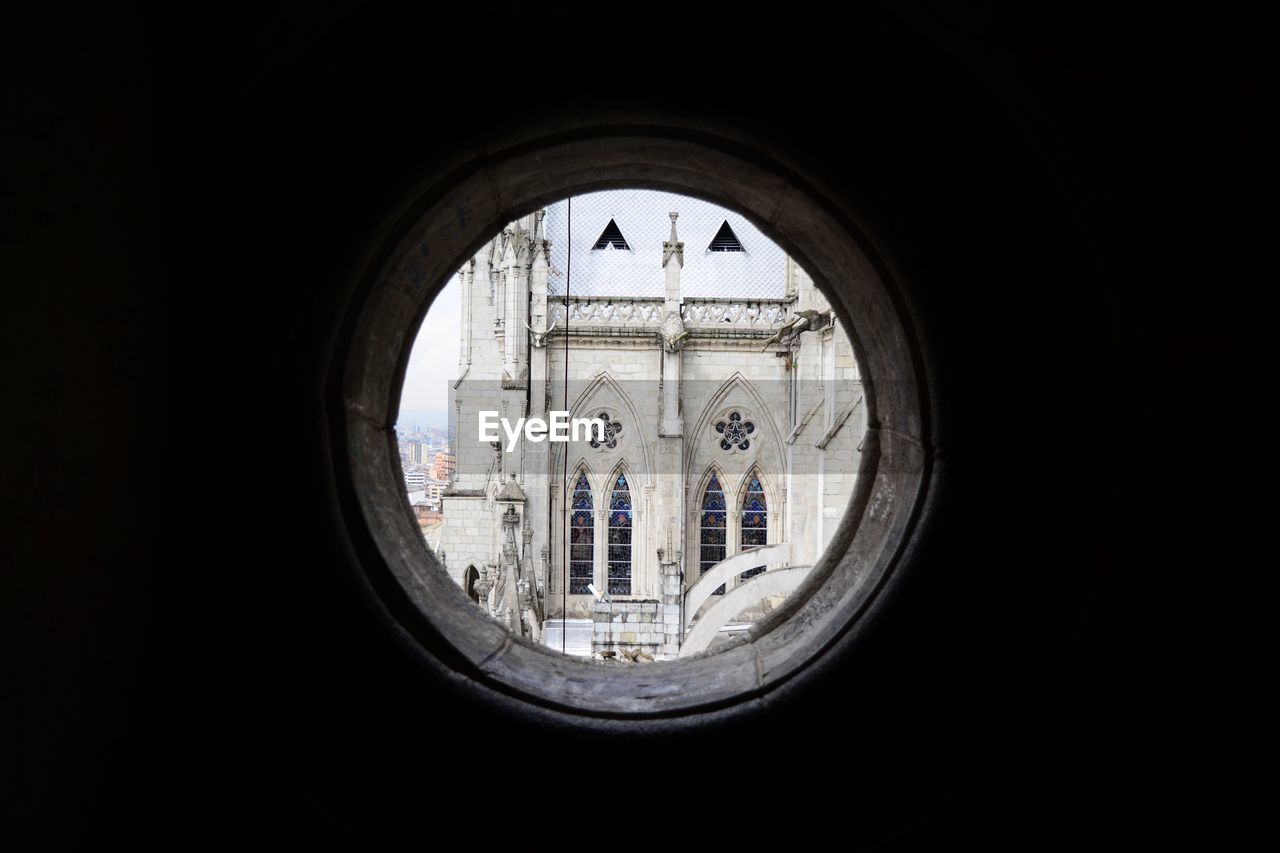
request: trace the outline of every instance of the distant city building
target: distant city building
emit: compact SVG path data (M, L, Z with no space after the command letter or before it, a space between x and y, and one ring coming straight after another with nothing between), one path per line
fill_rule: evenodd
M411 491L408 496L410 504L420 527L426 528L440 524L444 518L440 508L439 489L433 501L428 490Z
M426 476L424 472L420 471L405 471L404 476L406 490L411 493L416 492L425 492L426 486Z
M437 480L443 481L447 483L452 477L454 470L454 457L452 453L445 451L440 451L435 453L432 468L432 477Z

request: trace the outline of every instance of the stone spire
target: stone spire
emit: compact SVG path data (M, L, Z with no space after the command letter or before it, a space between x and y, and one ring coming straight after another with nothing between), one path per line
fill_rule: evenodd
M528 342L527 331L528 292L526 288L525 246L526 236L524 230L514 230L508 226L508 240L502 263L502 273L504 309L503 388L520 388L527 377L527 354Z
M670 212L671 230L670 239L663 244L663 265L665 272L665 298L662 331L668 350L678 350L688 334L684 328L680 313L681 309L681 272L683 264L683 243L678 240L677 229L678 212Z
M683 435L683 428L680 407L681 348L689 334L684 326L681 315L680 275L683 264L683 243L679 241L677 230L678 212L670 212L671 230L670 239L663 245L663 264L665 271L665 299L661 332L664 344L664 356L662 370L662 389L660 435L671 437Z
M522 503L526 502L527 498L524 492L516 481L516 474L511 472L509 480L501 491L494 500L501 503Z
M531 298L529 330L532 334L534 347L544 346L547 329L547 302L549 265L546 240L543 235L543 220L546 210L539 210L535 215L532 261L529 280Z
M501 517L503 532L500 562L503 572L502 600L499 602L511 630L520 635L524 634L519 596L520 588L520 562L519 547L516 530L522 520L513 503L506 503L506 510ZM513 476L508 486L518 489ZM500 494L498 501L505 501Z
M667 280L668 284L667 299L671 298L670 284L672 280L673 269L669 262L674 258L677 262L674 268L674 278L677 285L676 298L678 298L679 271L683 264L683 243L678 240L676 223L679 215L677 211L669 214L671 221L671 231L669 239L663 243L663 266L667 271Z

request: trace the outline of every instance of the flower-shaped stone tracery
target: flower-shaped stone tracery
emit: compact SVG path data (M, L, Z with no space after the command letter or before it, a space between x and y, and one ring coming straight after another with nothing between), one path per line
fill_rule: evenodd
M715 428L716 433L720 435L719 444L721 449L726 451L741 450L747 450L750 446L750 436L754 434L756 427L752 421L744 420L739 412L735 411L729 413L727 420L716 421Z
M589 444L594 449L598 449L602 446L612 449L617 448L618 436L622 433L623 426L621 422L613 420L607 412L601 412L597 417L604 422L603 442L594 428L590 431L591 438Z

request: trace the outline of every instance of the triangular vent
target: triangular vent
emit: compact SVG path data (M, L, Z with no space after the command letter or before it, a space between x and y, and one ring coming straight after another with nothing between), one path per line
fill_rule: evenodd
M609 248L629 250L630 248L615 222L612 218L593 247L593 249L604 249Z
M741 243L730 227L726 219L709 246L707 251L716 252L745 252Z

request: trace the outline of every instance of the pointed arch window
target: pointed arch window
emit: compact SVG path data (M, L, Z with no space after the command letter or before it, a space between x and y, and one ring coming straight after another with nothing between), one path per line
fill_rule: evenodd
M465 594L475 603L479 603L479 593L475 588L479 575L473 564L464 571L463 583Z
M740 549L744 551L767 544L768 524L767 500L757 471L753 471L743 496L740 533ZM739 578L745 580L766 571L764 566L759 566L742 573Z
M579 473L571 498L570 533L569 594L591 594L588 586L594 579L594 502L590 486L585 473Z
M699 577L703 576L716 564L725 559L727 542L726 535L727 511L725 495L717 475L713 473L707 485L702 498L700 515L699 558ZM725 589L723 584L712 594L723 594Z
M630 490L624 474L618 473L615 479L610 499L608 523L608 589L610 594L631 595L632 555L632 504Z

